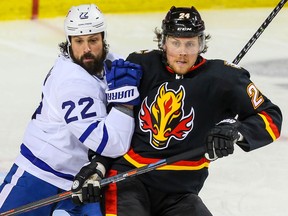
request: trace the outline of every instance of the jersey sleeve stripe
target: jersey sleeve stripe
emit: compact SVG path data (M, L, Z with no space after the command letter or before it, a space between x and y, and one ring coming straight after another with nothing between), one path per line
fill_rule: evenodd
M263 120L265 124L265 128L266 130L269 134L273 140L273 141L277 139L280 135L279 131L277 127L270 116L265 112L263 110L260 114L259 112L258 114Z
M101 154L106 146L108 141L108 132L106 127L104 124L103 131L103 136L101 142L96 151L98 154Z
M84 142L93 131L96 127L97 129L97 127L99 123L99 121L96 121L98 122L93 123L90 125L89 126L80 137L79 140L80 142L84 143Z
M90 125L89 126L80 137L79 140L80 142L84 143L85 141L90 135L97 127L99 123L99 121L95 122ZM108 141L108 132L106 127L104 124L103 130L103 134L102 139L99 146L98 147L96 151L99 154L101 154L106 146ZM93 149L92 149L93 151L95 150Z

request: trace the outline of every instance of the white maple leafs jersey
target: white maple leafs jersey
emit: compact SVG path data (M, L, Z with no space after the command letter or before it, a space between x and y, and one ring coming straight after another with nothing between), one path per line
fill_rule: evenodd
M88 162L88 150L90 149L102 155L114 158L124 154L128 151L134 127L134 118L127 115L114 108L107 114L107 108L105 91L107 87L105 79L101 80L85 71L82 67L72 62L72 60L60 55L45 80L42 90L42 100L32 119L28 125L25 133L21 147L21 153L17 158L15 162L18 166L41 179L50 183L62 189L67 190L71 188L73 178L84 164ZM107 58L114 60L115 56L110 53Z

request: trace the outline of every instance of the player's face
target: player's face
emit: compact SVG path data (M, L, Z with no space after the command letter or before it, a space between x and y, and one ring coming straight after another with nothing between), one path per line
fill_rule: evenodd
M97 33L97 34L74 36L71 37L71 51L72 51L71 55L74 61L85 69L91 74L96 74L102 71L103 67L104 55L104 46L101 33Z
M195 63L197 59L200 50L199 37L185 38L179 38L168 36L165 43L163 47L166 52L167 62L170 67L176 72L174 73L180 74L182 75L187 73L189 70Z

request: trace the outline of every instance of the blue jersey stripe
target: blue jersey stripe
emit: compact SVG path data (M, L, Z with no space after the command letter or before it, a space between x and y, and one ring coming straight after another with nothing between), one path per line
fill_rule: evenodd
M94 123L93 123L90 125L89 126L80 137L80 139L79 137L80 142L84 143L84 142L92 132L96 127L97 129L98 123L99 125L99 121L98 121Z
M106 146L108 141L108 134L106 126L104 124L103 131L103 137L99 146L96 151L98 154L101 154Z
M107 144L108 138L108 134L106 126L104 124L103 131L103 136L101 142L96 151L99 154L101 154L105 148ZM96 122L91 124L84 132L80 137L79 140L80 142L84 143L85 141L88 137L98 125L99 123L99 121Z
M50 166L40 159L33 155L33 153L22 143L21 147L21 151L20 151L22 155L26 158L32 163L39 168L45 171L52 173L57 176L71 181L73 180L74 176L72 175L59 172L50 167Z

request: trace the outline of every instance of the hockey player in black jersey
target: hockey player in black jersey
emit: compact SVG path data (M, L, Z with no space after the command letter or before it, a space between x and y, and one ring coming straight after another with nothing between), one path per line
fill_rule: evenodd
M265 96L261 92L250 79L249 71L223 60L208 60L200 55L207 51L206 43L210 36L204 33L205 27L204 22L195 7L179 8L173 6L168 12L162 23L162 30L155 30L158 41L159 50L131 53L126 60L141 65L143 70L143 74L139 91L142 102L140 106L135 107L136 127L129 152L114 163L110 171L111 175L146 165L171 156L194 149L202 148L206 150L207 154L174 163L150 172L109 185L105 194L106 215L129 216L208 216L212 215L198 195L208 175L208 169L211 159L224 157L233 153L235 143L244 150L248 152L271 143L279 137L282 123L282 115L280 109ZM122 66L118 68L114 68L115 72L124 70Z

